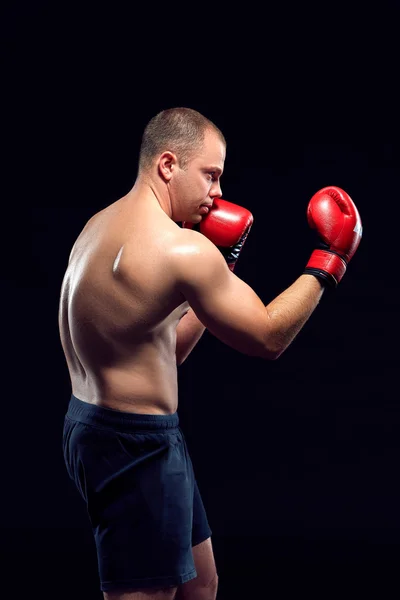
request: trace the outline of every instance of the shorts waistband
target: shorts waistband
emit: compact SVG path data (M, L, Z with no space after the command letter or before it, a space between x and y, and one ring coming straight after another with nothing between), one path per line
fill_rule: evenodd
M79 399L72 394L69 403L66 416L73 420L98 427L116 430L115 429L134 432L141 431L158 431L177 429L179 425L179 417L177 412L172 414L162 415L131 413L103 407L86 402Z

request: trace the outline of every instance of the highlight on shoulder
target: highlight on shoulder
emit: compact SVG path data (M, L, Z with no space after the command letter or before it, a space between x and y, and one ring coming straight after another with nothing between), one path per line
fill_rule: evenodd
M176 238L171 246L171 255L174 257L188 258L193 257L198 257L211 260L214 256L217 260L219 256L223 261L223 257L218 249L206 236L194 229L185 228L180 230L180 234Z
M171 267L176 276L178 285L182 291L186 291L194 286L196 288L207 282L207 285L223 285L224 279L230 275L230 271L224 258L218 247L202 234L196 230L184 229L171 246L170 251Z

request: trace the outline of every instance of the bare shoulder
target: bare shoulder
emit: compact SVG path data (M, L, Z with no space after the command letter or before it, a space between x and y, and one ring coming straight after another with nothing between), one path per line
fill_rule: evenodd
M194 283L206 277L207 281L211 281L215 278L228 277L231 273L219 249L207 238L196 230L186 229L181 229L171 242L168 253L172 268L177 278L178 284L184 287L187 284Z
M80 249L84 248L88 238L91 233L93 225L97 224L98 217L100 213L96 213L87 219L83 225L81 230L77 236L74 242L70 251L69 258L69 262L71 262L75 256L78 251L79 254Z
M180 254L181 246L191 246L193 250L201 248L205 248L209 246L213 246L215 248L214 244L206 237L195 229L184 228L178 226L177 230L174 230L173 240L171 244L171 250L172 252L176 251L178 255Z
M224 343L246 354L271 358L271 350L266 348L267 332L269 326L267 313L264 304L252 288L230 270L220 250L209 240L197 231L189 230L177 236L176 244L170 247L171 265L176 288L189 304L198 318L209 331Z

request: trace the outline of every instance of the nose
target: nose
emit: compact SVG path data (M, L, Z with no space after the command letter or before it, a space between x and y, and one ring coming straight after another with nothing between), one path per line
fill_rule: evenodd
M210 191L209 196L212 198L221 198L222 196L222 191L219 180L218 182L215 182Z

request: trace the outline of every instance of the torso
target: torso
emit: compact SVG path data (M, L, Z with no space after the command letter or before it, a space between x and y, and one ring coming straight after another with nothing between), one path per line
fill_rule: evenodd
M188 309L188 304L177 290L168 263L169 249L178 243L181 230L163 211L152 214L141 206L134 208L123 198L94 216L87 224L74 245L62 285L59 312L60 336L68 367L73 394L81 400L117 410L151 414L170 414L176 412L178 404L176 352L176 327Z

